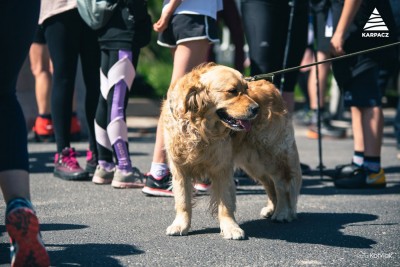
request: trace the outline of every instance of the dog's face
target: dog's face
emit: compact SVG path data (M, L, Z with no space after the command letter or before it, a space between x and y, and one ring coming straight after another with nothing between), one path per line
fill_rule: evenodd
M170 96L174 97L178 94L177 90L181 91L179 98L185 99L183 106L183 112L191 112L192 116L201 116L220 121L227 127L236 131L249 131L251 127L250 121L256 117L259 109L258 104L247 95L247 83L243 78L241 73L231 68L224 66L212 64L208 64L195 69L184 78L178 82Z

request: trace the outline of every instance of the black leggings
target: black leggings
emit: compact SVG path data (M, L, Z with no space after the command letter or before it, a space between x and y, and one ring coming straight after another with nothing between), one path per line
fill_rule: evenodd
M289 5L287 0L241 0L241 6L242 16L245 33L249 47L249 52L251 64L251 75L264 74L282 69L284 65L284 58L285 48L287 44L287 38L291 7ZM286 68L291 67L298 66L301 62L307 43L308 17L308 0L295 0L296 3L289 42L289 48L287 57ZM288 73L284 75L285 80L282 91L289 92L293 92L297 79L298 71ZM280 82L281 78L278 74L274 79L276 86L280 89Z
M43 24L46 38L54 68L51 102L51 109L57 146L57 152L61 152L66 147L70 147L70 129L73 97L78 58L80 56L84 81L86 89L85 110L89 133L89 147L92 152L97 153L94 129L94 122L97 102L100 91L100 79L99 75L100 61L100 52L96 33L85 24L78 13L77 8L54 16L46 20Z
M0 131L0 171L13 170L29 170L27 143L27 130L24 116L16 95L16 85L18 74L27 55L36 29L39 13L40 1L36 0L7 0L2 2L0 10L0 35L2 39L0 43L1 62L0 67L0 113L2 117L2 127Z

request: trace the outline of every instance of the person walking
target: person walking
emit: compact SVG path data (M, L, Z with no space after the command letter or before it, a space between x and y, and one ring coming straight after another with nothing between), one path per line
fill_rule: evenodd
M11 266L35 266L46 267L50 266L50 259L40 235L40 227L39 220L31 201L29 173L29 163L27 141L27 131L24 116L16 95L16 85L18 74L28 53L36 27L39 14L40 0L7 0L2 2L2 7L0 11L0 35L4 38L0 45L2 64L0 64L0 113L4 115L2 120L7 129L0 130L0 185L6 205L6 215L5 226L10 237Z
M170 85L185 74L192 70L196 66L207 61L210 43L219 42L217 30L217 12L222 9L222 0L206 0L202 1L190 0L164 0L161 18L153 25L153 29L159 34L157 43L161 46L170 48L173 59L173 70ZM156 141L150 170L146 175L146 183L142 191L145 195L160 196L173 196L172 188L171 177L164 149L163 126L160 119L157 126Z
M93 173L97 165L97 151L94 128L94 120L97 106L97 102L100 92L100 77L98 72L100 65L100 52L98 43L96 33L86 25L78 13L76 0L42 0L39 23L43 28L53 64L53 82L51 100L51 108L57 152L54 161L54 176L67 180L85 180L89 179L89 173ZM86 169L81 168L77 160L77 153L71 145L71 136L70 132L71 124L72 106L74 91L75 80L77 69L78 57L80 57L84 81L86 89L85 104L85 111L88 128L89 146L86 159Z
M129 95L136 73L140 49L149 43L151 38L151 19L147 10L147 0L127 0L119 3L108 23L97 31L101 50L101 93L99 97L95 121L95 129L98 152L98 165L92 179L94 184L111 184L115 188L142 188L144 185L141 172L136 168L132 166L128 143L128 131L126 123L126 111Z
M335 186L339 188L357 189L362 188L383 188L387 185L384 171L381 166L381 152L384 120L382 108L382 91L379 85L378 75L381 68L397 59L397 47L371 52L332 62L334 75L344 95L344 105L351 108L351 114L354 145L354 152L351 164L338 166L336 169ZM332 7L335 30L331 40L331 51L334 56L339 56L395 42L396 38L394 18L388 0L376 0L372 1L352 0L339 1L333 0ZM375 17L379 14L388 30L388 38L371 37L367 38L362 37L371 14ZM374 25L383 26L383 22L375 19Z

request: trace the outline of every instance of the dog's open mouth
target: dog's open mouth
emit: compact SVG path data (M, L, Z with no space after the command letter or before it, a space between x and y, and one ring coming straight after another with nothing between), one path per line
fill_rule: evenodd
M244 130L246 131L250 131L251 127L251 125L250 120L246 119L237 119L232 117L228 115L224 109L218 109L216 113L223 122L229 125L229 127L233 129L234 130L240 131Z

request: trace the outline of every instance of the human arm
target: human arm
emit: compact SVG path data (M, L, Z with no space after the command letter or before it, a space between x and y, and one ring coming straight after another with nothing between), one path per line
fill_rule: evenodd
M170 18L173 14L177 7L181 4L182 0L171 0L164 8L161 15L159 19L156 23L153 24L153 29L157 32L162 32L167 28Z
M345 55L345 51L343 49L344 41L344 37L349 26L352 22L359 9L360 6L363 0L345 0L341 15L338 24L330 42L331 49L331 53L335 56Z

